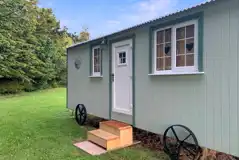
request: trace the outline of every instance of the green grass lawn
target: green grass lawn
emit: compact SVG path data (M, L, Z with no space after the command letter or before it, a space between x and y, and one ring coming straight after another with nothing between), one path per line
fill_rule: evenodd
M25 93L15 96L0 96L0 160L114 160L128 160L135 159L139 160L148 159L161 159L159 160L167 159L163 153L156 153L143 148L139 146L118 150L99 156L91 156L83 152L72 145L74 141L85 139L87 129L76 124L76 123L70 112L65 108L66 98L66 90L62 88L54 89L31 93Z

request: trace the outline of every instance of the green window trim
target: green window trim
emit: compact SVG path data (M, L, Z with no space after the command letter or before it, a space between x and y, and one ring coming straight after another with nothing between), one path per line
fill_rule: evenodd
M154 32L159 29L161 28L165 28L165 27L174 25L192 20L198 20L198 59L198 72L203 72L203 43L204 17L204 13L202 12L197 12L197 13L185 16L180 17L180 18L165 20L166 22L156 25L152 25L149 29L149 68L149 74L154 74L153 65L154 56L154 52L153 48L155 47L153 37L154 39Z

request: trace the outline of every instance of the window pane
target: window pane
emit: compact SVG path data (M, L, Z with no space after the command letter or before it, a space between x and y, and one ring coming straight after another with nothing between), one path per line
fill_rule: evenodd
M120 64L124 63L123 62L123 58L120 58Z
M157 45L157 57L163 57L164 55L164 48L163 50L164 45L162 43L161 45Z
M94 56L97 55L98 51L98 49L94 49Z
M97 65L97 71L100 72L100 65Z
M165 60L165 70L171 70L171 57L166 57Z
M166 43L164 49L165 56L171 56L171 43Z
M118 64L122 64L126 63L126 52L120 52L119 54L118 52L118 57L119 55L118 60Z
M94 67L94 72L99 72L99 67L100 66L96 65Z
M177 56L176 59L176 65L177 67L184 66L185 66L185 55L180 55L182 56Z
M171 42L171 28L166 30L165 31L165 42Z
M164 43L164 31L160 31L158 32L157 33L157 44Z
M100 65L97 65L97 71L100 72Z
M194 53L194 38L190 38L192 39L187 39L186 42L186 53Z
M99 60L99 53L98 49L95 49L94 52L94 65L98 64Z
M122 58L122 63L126 63L126 59L124 58Z
M194 54L190 55L187 55L186 58L186 66L194 66Z
M156 67L157 71L164 70L164 58L157 58L157 62L156 66L157 68Z
M185 54L185 40L179 40L181 41L177 41L176 52L176 54Z
M185 37L185 27L181 27L183 28L177 28L176 33L176 37L177 41L179 39L184 39Z
M124 52L122 52L122 58L125 58L126 57L126 53Z
M119 57L121 60L122 56L122 53L119 53Z
M187 26L186 29L186 38L189 38L194 37L194 25L189 25L191 26Z
M94 65L98 64L98 57L94 57Z

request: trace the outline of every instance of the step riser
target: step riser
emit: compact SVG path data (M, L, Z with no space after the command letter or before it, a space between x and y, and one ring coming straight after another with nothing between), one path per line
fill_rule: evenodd
M96 136L89 133L88 134L88 140L99 145L104 148L107 148L107 141Z
M100 129L101 129L112 134L116 135L120 137L120 145L123 146L131 145L133 142L133 138L132 127L128 127L125 129L119 129L106 125L108 124L100 123Z
M88 140L99 145L100 146L106 149L107 150L111 150L119 147L120 145L120 140L121 139L117 138L110 140L106 140L96 136L97 135L91 134L89 131L88 133Z
M100 129L101 129L105 131L115 135L120 136L120 130L116 128L111 127L103 123L100 123Z

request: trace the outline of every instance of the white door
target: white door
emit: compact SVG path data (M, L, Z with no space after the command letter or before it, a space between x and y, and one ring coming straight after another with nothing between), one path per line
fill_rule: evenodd
M112 94L113 94L112 98L113 98L112 102L113 107L113 111L116 112L132 115L132 63L132 40L126 40L124 41L118 42L113 44L112 47Z

